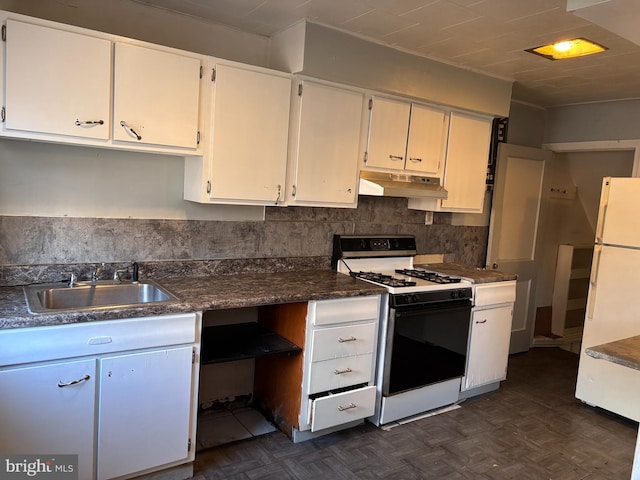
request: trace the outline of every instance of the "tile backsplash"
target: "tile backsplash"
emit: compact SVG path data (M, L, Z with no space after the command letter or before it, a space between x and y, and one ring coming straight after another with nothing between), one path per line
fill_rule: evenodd
M296 207L267 207L264 221L145 220L130 219L8 216L0 216L0 264L5 273L0 272L0 285L5 277L7 268L28 267L47 265L98 263L120 263L135 260L139 262L182 262L179 269L183 269L186 261L207 261L227 259L277 259L314 257L327 260L300 262L311 266L326 265L331 254L333 234L407 234L416 235L418 254L444 254L444 259L474 266L483 266L486 253L488 226L451 226L451 213L435 213L433 225L424 225L425 212L407 209L407 199L360 196L358 209L343 209Z

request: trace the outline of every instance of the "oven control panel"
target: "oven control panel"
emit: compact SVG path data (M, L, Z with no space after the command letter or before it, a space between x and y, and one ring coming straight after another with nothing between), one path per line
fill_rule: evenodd
M443 290L434 290L403 294L395 294L391 295L389 301L392 308L404 306L416 305L434 303L455 301L464 300L470 301L472 297L472 289L469 287Z

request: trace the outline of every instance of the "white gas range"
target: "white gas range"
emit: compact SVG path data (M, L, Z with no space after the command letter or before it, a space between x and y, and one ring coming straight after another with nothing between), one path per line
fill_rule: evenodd
M459 397L461 379L465 374L467 348L473 295L470 281L462 278L414 268L413 259L416 254L416 242L413 236L394 235L341 236L335 235L332 263L337 271L374 284L385 286L388 292L388 309L380 327L376 382L378 390L378 402L375 414L370 420L378 426L457 402Z

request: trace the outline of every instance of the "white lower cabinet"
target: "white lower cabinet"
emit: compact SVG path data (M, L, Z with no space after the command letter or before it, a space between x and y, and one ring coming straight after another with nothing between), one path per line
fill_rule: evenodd
M498 382L506 378L515 292L515 281L508 281L475 286L475 305L472 312L466 374L462 382L461 391L469 390Z
M93 479L94 464L93 457L95 430L94 418L95 414L96 363L93 358L88 360L66 361L59 363L20 367L0 370L0 451L4 454L55 455L78 454L78 479Z
M98 453L97 478L101 480L118 477L187 458L190 446L190 430L189 426L191 399L192 346L183 347L109 357L99 360L100 385L98 405Z
M78 454L78 479L107 479L132 476L192 461L195 457L195 426L194 419L198 364L199 316L194 313L47 327L1 330L0 338L0 452L20 454ZM60 359L74 354L83 357L76 359Z
M374 373L381 300L380 295L309 302L307 321L307 340L304 355L302 403L299 421L301 430L309 430L315 432L372 416L375 409L376 389L374 383Z

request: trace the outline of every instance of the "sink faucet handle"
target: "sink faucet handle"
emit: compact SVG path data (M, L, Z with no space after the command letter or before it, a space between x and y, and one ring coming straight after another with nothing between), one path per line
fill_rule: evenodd
M125 269L118 269L114 270L113 276L113 280L116 280L122 282L122 279L121 274L126 273L128 273L129 269L127 268Z
M105 262L101 262L101 264L100 265L95 267L94 270L91 275L91 282L95 282L100 279L99 278L100 276L103 272L106 266Z
M77 281L77 276L75 273L71 272L62 272L63 275L67 275L69 276L68 285L69 287L73 287Z

